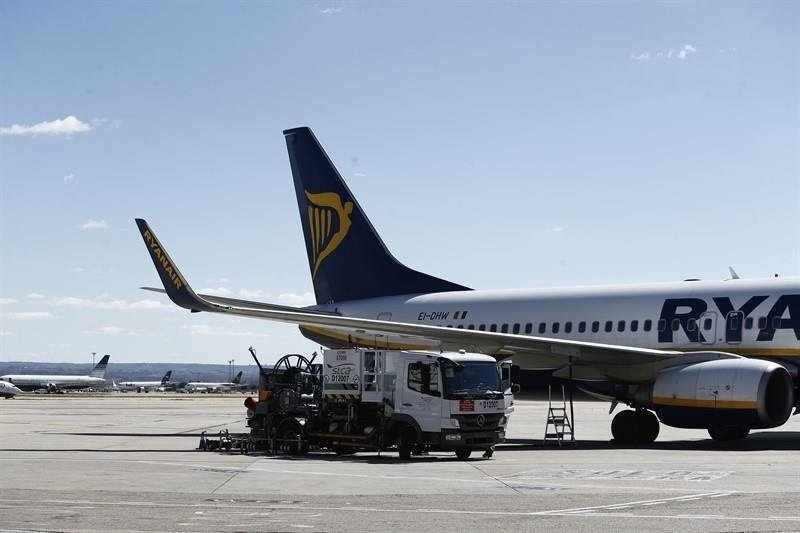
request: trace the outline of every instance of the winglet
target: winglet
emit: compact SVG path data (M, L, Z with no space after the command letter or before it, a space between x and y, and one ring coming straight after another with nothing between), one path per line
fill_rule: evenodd
M189 285L144 219L135 219L149 253L168 296L178 306L195 311L201 311L207 308L207 304L198 297Z

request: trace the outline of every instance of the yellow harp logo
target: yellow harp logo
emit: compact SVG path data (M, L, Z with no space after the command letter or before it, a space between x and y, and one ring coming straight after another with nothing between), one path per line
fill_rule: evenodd
M343 203L341 197L335 193L311 193L304 191L308 201L308 221L312 244L313 261L314 265L312 277L316 275L318 269L324 259L337 249L346 236L351 226L350 216L353 209L353 203L349 201Z

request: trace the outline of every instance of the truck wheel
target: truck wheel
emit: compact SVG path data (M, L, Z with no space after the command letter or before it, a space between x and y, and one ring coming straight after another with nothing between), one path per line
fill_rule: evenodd
M413 448L416 444L416 432L411 427L402 430L399 437L398 448L399 457L403 460L409 460L412 454Z
M461 448L463 449L457 449L455 453L456 453L456 457L460 460L467 460L471 455L472 451L473 450Z
M338 456L345 456L354 455L356 452L356 450L350 448L344 447L334 447L333 449L334 453Z

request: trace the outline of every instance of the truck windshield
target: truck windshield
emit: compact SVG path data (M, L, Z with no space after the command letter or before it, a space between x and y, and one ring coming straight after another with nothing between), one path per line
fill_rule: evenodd
M482 393L487 392L501 392L501 379L500 370L495 363L487 362L468 362L461 364L447 364L443 365L444 386L446 394L450 395Z

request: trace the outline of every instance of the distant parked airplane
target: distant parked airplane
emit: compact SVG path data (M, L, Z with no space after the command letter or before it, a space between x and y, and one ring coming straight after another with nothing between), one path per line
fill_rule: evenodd
M7 399L12 398L16 395L23 392L18 388L12 384L5 381L0 381L0 397Z
M227 383L203 382L190 382L186 384L185 389L190 392L215 392L228 391L237 388L241 382L243 371L241 370L231 382Z
M106 382L105 377L106 369L110 355L107 354L98 362L89 375L8 375L0 376L0 381L5 381L12 384L23 391L30 391L40 389L45 389L49 392L54 392L71 389L83 389L95 387L106 387Z
M168 370L160 381L126 381L117 383L117 387L122 390L135 390L138 392L149 392L149 391L167 387L171 381L172 370Z

